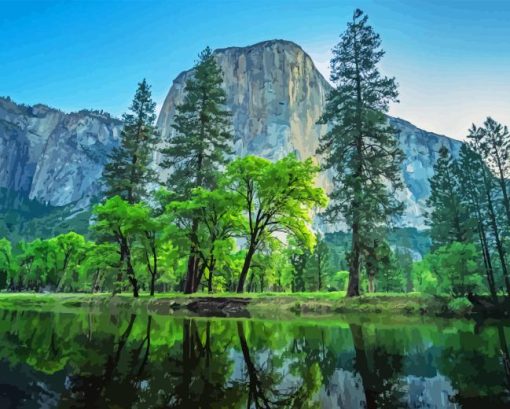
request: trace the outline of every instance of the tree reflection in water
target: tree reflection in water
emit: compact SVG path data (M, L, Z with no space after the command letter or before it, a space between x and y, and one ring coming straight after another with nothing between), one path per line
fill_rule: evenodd
M373 408L477 407L504 408L509 404L510 365L507 339L510 335L510 329L502 323L477 328L468 322L441 321L411 325L355 321L347 322L333 320L322 323L301 321L290 322L185 318L140 314L54 314L23 311L3 311L0 317L0 403L2 407L119 408L324 408L346 407Z

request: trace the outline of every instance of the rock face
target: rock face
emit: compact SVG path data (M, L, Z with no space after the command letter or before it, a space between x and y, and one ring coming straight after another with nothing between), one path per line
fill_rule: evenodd
M273 40L242 48L236 47L216 50L214 55L224 74L224 85L232 117L236 155L255 154L275 161L292 152L302 159L314 156L320 135L326 132L326 127L315 124L322 113L330 86L316 68L311 59L298 45L287 41ZM0 98L0 186L25 194L44 203L59 206L73 203L80 207L86 207L94 195L98 193L98 181L109 152L118 142L122 123L101 112L89 111L67 114L43 105L20 106L5 98ZM445 145L456 154L462 143L440 135L424 131L401 119L389 118L398 132L401 146L407 157L401 166L406 188L401 195L407 206L400 225L420 228L424 227L425 200L430 193L428 179L433 173L433 168L440 146ZM185 83L193 71L185 71L175 79L162 107L158 120L163 136L172 136L172 122L176 105L183 100ZM332 188L332 174L322 174L317 182L328 191ZM160 160L155 153L155 164Z
M89 111L67 114L43 105L36 105L32 107L18 105L5 98L0 98L0 186L12 190L26 194L30 199L36 199L43 203L58 206L74 203L80 208L88 205L92 196L98 192L98 181L109 152L118 141L122 123L101 112Z
M227 105L231 112L235 138L235 151L237 155L255 154L275 161L292 152L302 159L314 156L320 135L327 131L327 127L316 124L323 110L327 95L331 87L317 69L309 56L297 45L289 41L273 40L242 48L236 47L216 50L214 55L224 74L224 85L227 95ZM460 148L461 142L439 135L424 131L401 119L389 118L399 135L401 147L406 155L401 171L407 188L400 194L406 205L406 211L399 225L420 228L425 227L423 217L426 199L430 193L428 179L433 173L433 168L440 146L444 144L455 154ZM183 99L186 80L193 74L191 70L182 73L175 79L162 107L158 122L163 136L172 136L173 131L172 124L175 108ZM317 182L328 191L332 188L332 174L322 174Z

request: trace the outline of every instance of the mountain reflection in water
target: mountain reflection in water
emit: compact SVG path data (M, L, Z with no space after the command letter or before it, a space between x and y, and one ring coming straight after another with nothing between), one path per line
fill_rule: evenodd
M510 327L499 323L480 326L468 321L433 321L407 320L398 324L382 318L368 320L354 316L323 320L293 320L287 321L180 318L159 315L39 313L26 311L2 311L0 317L0 408L291 408L496 408L509 407L510 366L507 359Z

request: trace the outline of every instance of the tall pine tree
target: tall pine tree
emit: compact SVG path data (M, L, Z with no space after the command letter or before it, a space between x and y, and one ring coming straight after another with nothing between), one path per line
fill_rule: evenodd
M231 152L231 144L232 138L230 116L229 112L225 109L226 99L226 94L222 87L223 82L221 69L217 64L210 49L206 48L199 56L191 77L187 81L185 87L185 97L183 103L177 106L173 125L174 133L169 135L166 147L161 151L163 158L161 167L169 169L171 173L167 183L170 190L180 199L189 200L193 189L198 187L211 188L215 186L218 171L226 164L228 156ZM186 293L195 292L198 287L199 258L198 253L198 234L199 224L198 219L193 219L190 235L191 246L187 274L184 287Z
M481 157L476 153L465 143L460 150L458 165L459 169L460 194L462 202L468 212L468 219L474 221L481 251L488 285L493 301L497 304L497 291L486 223L488 218L487 211L487 201L485 193L484 180L484 169L485 165Z
M459 170L456 162L444 144L439 150L439 156L434 166L434 174L429 180L431 189L431 193L426 205L430 208L427 214L427 221L431 228L431 235L433 247L436 248L455 242L466 242L469 236L468 229L466 222L467 211L462 204L460 192Z
M510 280L509 269L507 263L507 251L503 243L502 238L501 229L498 222L496 202L501 193L495 189L495 180L494 176L487 167L487 164L481 159L480 167L483 186L483 191L485 195L488 221L496 247L507 293L510 297ZM484 129L477 127L473 124L469 130L468 139L470 148L476 153L478 158L482 159L486 151L485 141L486 133Z
M107 197L119 196L131 204L139 202L147 193L147 187L158 180L155 171L149 167L152 158L152 154L158 141L159 134L154 124L156 117L155 111L156 103L152 100L150 87L145 79L139 85L130 108L130 112L123 115L124 126L121 135L120 145L113 149L108 162L105 166L103 173L103 181L105 185Z
M318 153L325 156L324 168L337 171L334 179L335 187L331 195L331 204L326 213L328 220L336 221L339 215L343 216L352 231L352 244L349 256L349 275L348 296L359 296L360 272L364 238L369 237L373 228L384 224L391 217L402 212L402 204L395 199L394 191L402 187L399 168L404 155L399 148L394 129L388 125L386 114L390 102L397 101L398 94L395 79L381 76L377 66L384 55L379 37L367 22L367 16L358 8L354 13L352 22L348 23L347 29L341 36L339 44L334 48L331 63L331 80L335 87L328 97L325 112L318 123L331 125L329 131L321 137Z
M487 164L496 177L502 194L502 201L504 212L506 216L507 228L510 228L510 200L509 196L508 179L510 176L510 134L507 128L490 117L488 117L479 131L481 137L480 142L481 154Z

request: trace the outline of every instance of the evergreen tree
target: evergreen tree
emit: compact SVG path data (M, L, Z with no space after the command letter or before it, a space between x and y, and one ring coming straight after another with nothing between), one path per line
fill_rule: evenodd
M510 229L510 202L508 188L508 179L510 176L510 134L507 127L497 122L489 116L484 123L484 126L478 130L481 137L480 142L481 154L487 164L496 177L502 194L502 200L505 216L506 214L507 225Z
M221 86L223 81L221 69L215 61L211 50L207 47L199 56L199 60L195 66L191 77L187 80L185 88L185 97L183 103L177 106L173 126L175 132L169 135L166 146L161 152L163 156L161 166L170 170L171 174L167 182L168 187L180 199L189 200L193 189L198 187L215 188L217 173L226 163L228 156L231 152L232 135L230 131L230 113L224 109L226 102L226 95ZM184 286L184 292L189 293L196 291L198 284L197 280L199 271L198 238L197 234L199 226L199 220L194 218L190 234L191 244L187 275Z
M405 292L412 292L413 290L412 272L413 260L412 254L409 248L397 248L395 251L395 266L403 280Z
M466 225L466 219L467 213L461 202L460 189L460 182L458 177L460 173L457 164L446 147L442 145L439 151L439 156L434 166L434 175L429 180L431 189L431 193L426 205L430 208L427 214L427 222L431 227L431 235L433 247L436 248L455 242L465 242L468 238L468 229Z
M305 291L305 272L306 266L309 261L310 255L310 251L304 247L303 247L302 251L292 253L290 257L290 262L293 268L292 274L291 289L292 292L301 292Z
M461 148L459 157L460 183L461 200L469 213L469 219L474 221L476 225L476 230L481 251L488 285L493 301L497 303L496 287L492 260L487 231L486 220L488 219L487 210L487 200L485 195L484 178L484 164L482 158L476 153L465 143Z
M230 113L225 109L226 99L226 93L221 87L223 82L222 71L215 61L211 50L207 47L199 56L199 60L195 66L192 75L187 81L185 87L185 97L183 103L177 106L173 125L174 132L168 136L167 147L161 150L163 157L161 166L172 171L167 183L170 190L177 194L178 198L190 199L192 189L198 187L215 188L217 172L227 163L228 156L232 153L231 148L232 138Z
M106 187L106 196L109 198L117 195L132 205L147 195L147 187L158 180L155 171L150 168L151 156L158 140L158 132L154 125L156 117L155 110L156 103L152 100L150 87L145 79L139 85L130 108L130 112L123 115L124 126L121 135L120 145L113 149L109 157L109 161L105 166L103 173L103 180Z
M368 292L372 293L376 291L376 285L375 281L377 276L388 278L384 285L384 288L388 287L389 278L393 273L392 268L392 258L393 254L389 245L384 239L378 238L376 233L376 237L368 242L364 242L362 247L363 249L363 255L365 267L368 279Z
M483 184L483 191L485 195L489 224L496 247L499 258L505 285L508 295L510 295L510 277L507 262L507 252L503 244L502 239L500 226L498 225L497 214L495 203L499 193L495 189L494 177L485 164L482 159L486 149L484 142L485 132L482 128L478 128L473 124L469 130L468 139L470 148L474 151L481 162L479 166Z
M387 122L386 113L390 102L397 101L397 88L394 78L382 77L377 66L384 54L379 36L367 22L367 16L359 9L354 12L353 20L342 35L340 43L334 48L331 63L331 79L335 86L328 97L325 112L318 123L330 125L330 130L321 137L318 153L325 155L324 168L337 171L334 179L335 187L331 195L332 203L326 213L326 217L334 222L340 214L352 229L352 243L349 258L349 277L348 296L359 296L359 282L362 245L365 238L369 237L373 228L383 224L391 217L401 213L403 206L395 198L394 191L402 187L400 177L399 166L403 158L394 130Z
M317 243L312 254L311 254L308 267L312 275L311 280L314 285L313 290L321 291L325 286L326 281L327 277L330 272L328 268L329 264L330 253L329 248L324 238L318 235L317 239Z

